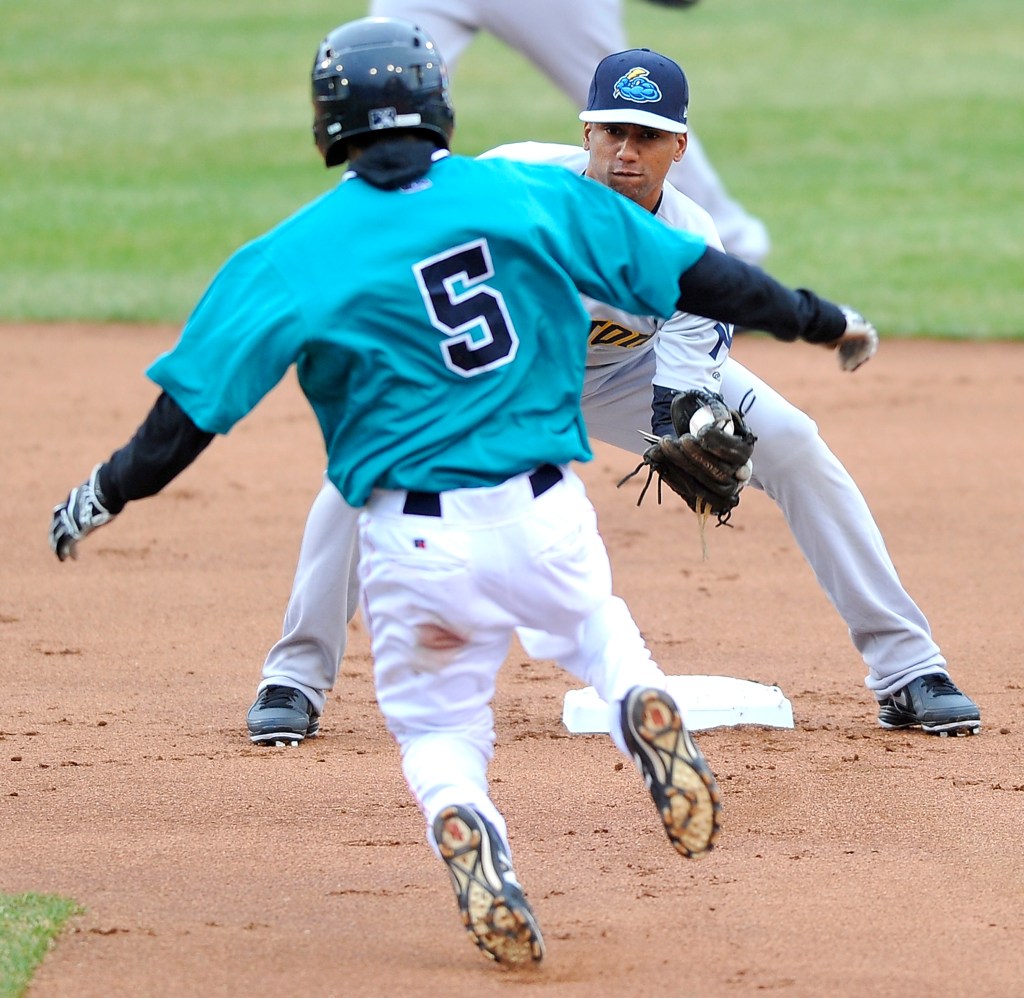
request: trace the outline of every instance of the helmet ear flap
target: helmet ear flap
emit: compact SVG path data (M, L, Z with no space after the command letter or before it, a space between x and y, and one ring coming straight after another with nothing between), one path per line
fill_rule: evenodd
M454 114L449 95L447 69L432 39L417 25L402 19L366 17L338 27L322 41L313 64L311 78L314 115L313 128L314 140L328 168L344 162L349 158L351 137L382 132L409 131L422 134L436 145L447 149L454 126Z

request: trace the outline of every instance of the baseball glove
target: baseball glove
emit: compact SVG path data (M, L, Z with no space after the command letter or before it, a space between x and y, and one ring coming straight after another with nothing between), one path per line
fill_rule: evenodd
M662 482L677 493L699 517L714 515L719 524L726 523L739 500L739 493L751 476L751 458L756 440L740 412L728 408L720 395L702 390L692 390L676 395L671 404L671 417L675 434L659 437L652 434L643 434L650 444L637 468L619 482L620 486L647 466L649 475L637 503L641 504L654 475L658 474L660 504Z

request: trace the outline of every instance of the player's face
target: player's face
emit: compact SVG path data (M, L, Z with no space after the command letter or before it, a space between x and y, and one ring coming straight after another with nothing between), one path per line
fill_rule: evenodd
M657 205L668 170L683 156L688 136L633 124L607 123L587 123L584 128L584 147L591 153L586 175L651 210Z

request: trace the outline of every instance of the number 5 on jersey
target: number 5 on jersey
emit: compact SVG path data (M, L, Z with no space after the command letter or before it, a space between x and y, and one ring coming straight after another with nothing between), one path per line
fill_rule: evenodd
M464 377L471 377L510 363L515 358L519 341L502 294L483 282L494 275L489 246L484 238L445 251L415 265L413 269L432 324L446 335L440 346L446 367Z

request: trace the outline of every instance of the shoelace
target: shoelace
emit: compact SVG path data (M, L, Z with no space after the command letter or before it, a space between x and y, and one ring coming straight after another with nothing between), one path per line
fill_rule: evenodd
M954 683L950 680L948 676L940 674L933 674L923 677L922 681L931 694L936 695L959 694L960 692Z
M261 699L265 707L286 707L291 706L291 700L300 692L292 688L283 686L272 686L264 689Z

